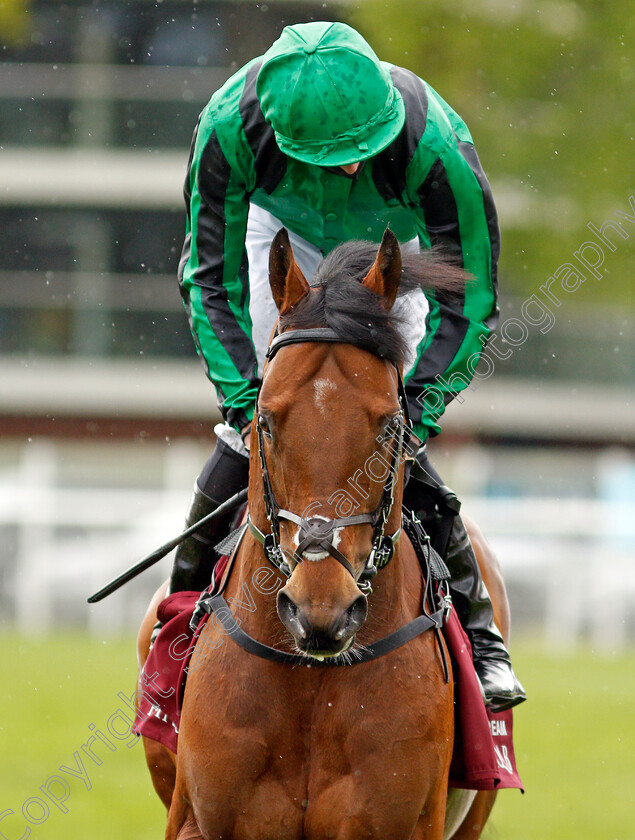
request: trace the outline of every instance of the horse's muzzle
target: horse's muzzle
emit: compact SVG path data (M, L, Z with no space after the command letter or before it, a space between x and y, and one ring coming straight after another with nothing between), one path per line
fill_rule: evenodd
M277 595L277 611L281 621L293 636L298 648L309 655L336 655L345 650L366 619L368 606L366 596L359 594L344 610L323 605L311 606L307 605L299 606L285 590L285 586Z

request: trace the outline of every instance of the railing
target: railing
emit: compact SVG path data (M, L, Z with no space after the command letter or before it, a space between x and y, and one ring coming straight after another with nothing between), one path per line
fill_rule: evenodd
M540 629L552 643L566 648L583 637L590 639L595 647L604 650L619 649L633 640L635 611L635 522L632 515L634 500L604 501L575 498L564 500L551 498L495 499L464 499L464 507L487 534L501 562L507 585L515 628L532 627Z
M22 633L45 632L54 626L86 626L95 633L129 631L138 626L153 590L169 573L169 558L101 603L89 608L86 597L181 529L193 481L207 453L199 446L178 442L143 453L137 450L130 459L124 450L111 450L106 446L71 450L47 441L35 441L23 448L20 457L0 470L0 532L5 534L0 550L5 612ZM635 630L635 526L632 519L633 463L625 458L615 461L616 499L490 498L474 495L464 499L464 508L485 531L500 559L510 595L516 633L530 630L544 633L554 645L571 645L584 635L598 648L613 650L633 641ZM139 474L146 484L139 487Z
M204 458L200 448L182 441L165 448L160 466L149 462L145 469L154 475L147 488L126 485L132 476L121 476L120 486L90 487L97 479L91 466L92 477L83 485L64 486L68 480L65 450L43 439L24 447L19 461L0 472L0 527L7 533L0 549L4 600L16 626L21 632L44 632L54 625L86 625L98 632L129 630L140 622L152 592L169 573L169 560L164 561L116 595L96 607L88 607L85 599L110 579L181 530L192 486ZM125 455L120 450L121 470L125 470ZM109 458L104 447L101 459Z

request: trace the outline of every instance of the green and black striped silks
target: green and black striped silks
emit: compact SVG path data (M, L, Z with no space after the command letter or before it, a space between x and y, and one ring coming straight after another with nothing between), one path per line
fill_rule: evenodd
M446 297L430 293L426 335L418 345L416 365L406 374L406 387L415 430L423 439L440 431L437 421L450 399L470 383L483 346L498 320L496 268L499 251L499 231L493 198L465 123L430 86L409 71L390 65L384 65L404 103L406 115L403 129L389 146L366 162L354 178L339 170L306 163L284 155L278 148L272 128L265 122L255 89L261 59L254 59L229 79L204 108L194 135L186 182L187 228L178 277L197 348L217 392L226 421L239 429L252 418L258 384L257 361L251 334L248 267L244 242L250 201L270 212L288 228L326 254L342 242L352 239L380 240L388 224L402 243L417 236L423 248L441 243L474 278L460 295Z

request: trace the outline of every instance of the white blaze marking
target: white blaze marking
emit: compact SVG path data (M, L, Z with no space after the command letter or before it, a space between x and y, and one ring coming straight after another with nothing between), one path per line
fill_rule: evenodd
M324 378L314 380L315 400L316 406L321 413L324 414L326 410L326 402L329 392L334 392L338 389L336 383L329 379Z

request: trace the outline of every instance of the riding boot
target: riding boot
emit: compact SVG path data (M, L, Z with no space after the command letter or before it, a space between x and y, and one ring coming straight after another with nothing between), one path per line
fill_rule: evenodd
M213 520L198 532L186 538L177 548L170 577L169 594L182 591L202 591L209 585L213 568L218 558L214 548L222 537L217 521ZM215 510L221 503L206 496L196 482L189 510L185 522L186 529Z
M212 520L201 532L191 535L178 545L175 555L167 592L168 595L183 591L195 591L202 592L209 584L214 566L218 558L213 546L222 538L215 538L214 534L216 522ZM217 508L219 504L202 493L196 481L189 510L185 522L185 530ZM163 626L163 622L158 619L153 628L150 639L150 648L152 648Z
M494 620L492 604L482 579L474 551L458 511L459 506L453 493L445 486L422 448L418 454L404 493L404 505L416 513L431 537L433 546L444 558L451 575L450 593L462 625L471 642L475 669L483 690L486 705L496 712L513 707L526 699L525 691L513 672L509 654Z
M219 437L216 447L196 481L189 511L185 521L186 528L203 518L246 486L248 482L249 462L248 456L237 451ZM183 591L203 591L209 584L218 555L214 548L228 533L236 518L236 512L231 510L227 514L212 520L198 532L188 537L177 546L167 594ZM162 622L158 621L152 631L150 642L152 646L162 627Z
M486 704L495 712L506 710L524 701L527 697L513 670L509 654L499 631L494 622L493 608L486 588L482 579L474 551L461 518L457 516L454 520L445 561L451 574L450 593L463 627L470 639L475 669L481 684Z
M196 481L190 508L186 520L187 528L213 511L221 504L248 484L249 457L238 452L219 438L215 449ZM202 591L209 585L213 568L219 557L213 548L229 533L237 513L231 511L220 517L212 520L199 531L184 540L177 548L170 580L169 594L180 591Z

